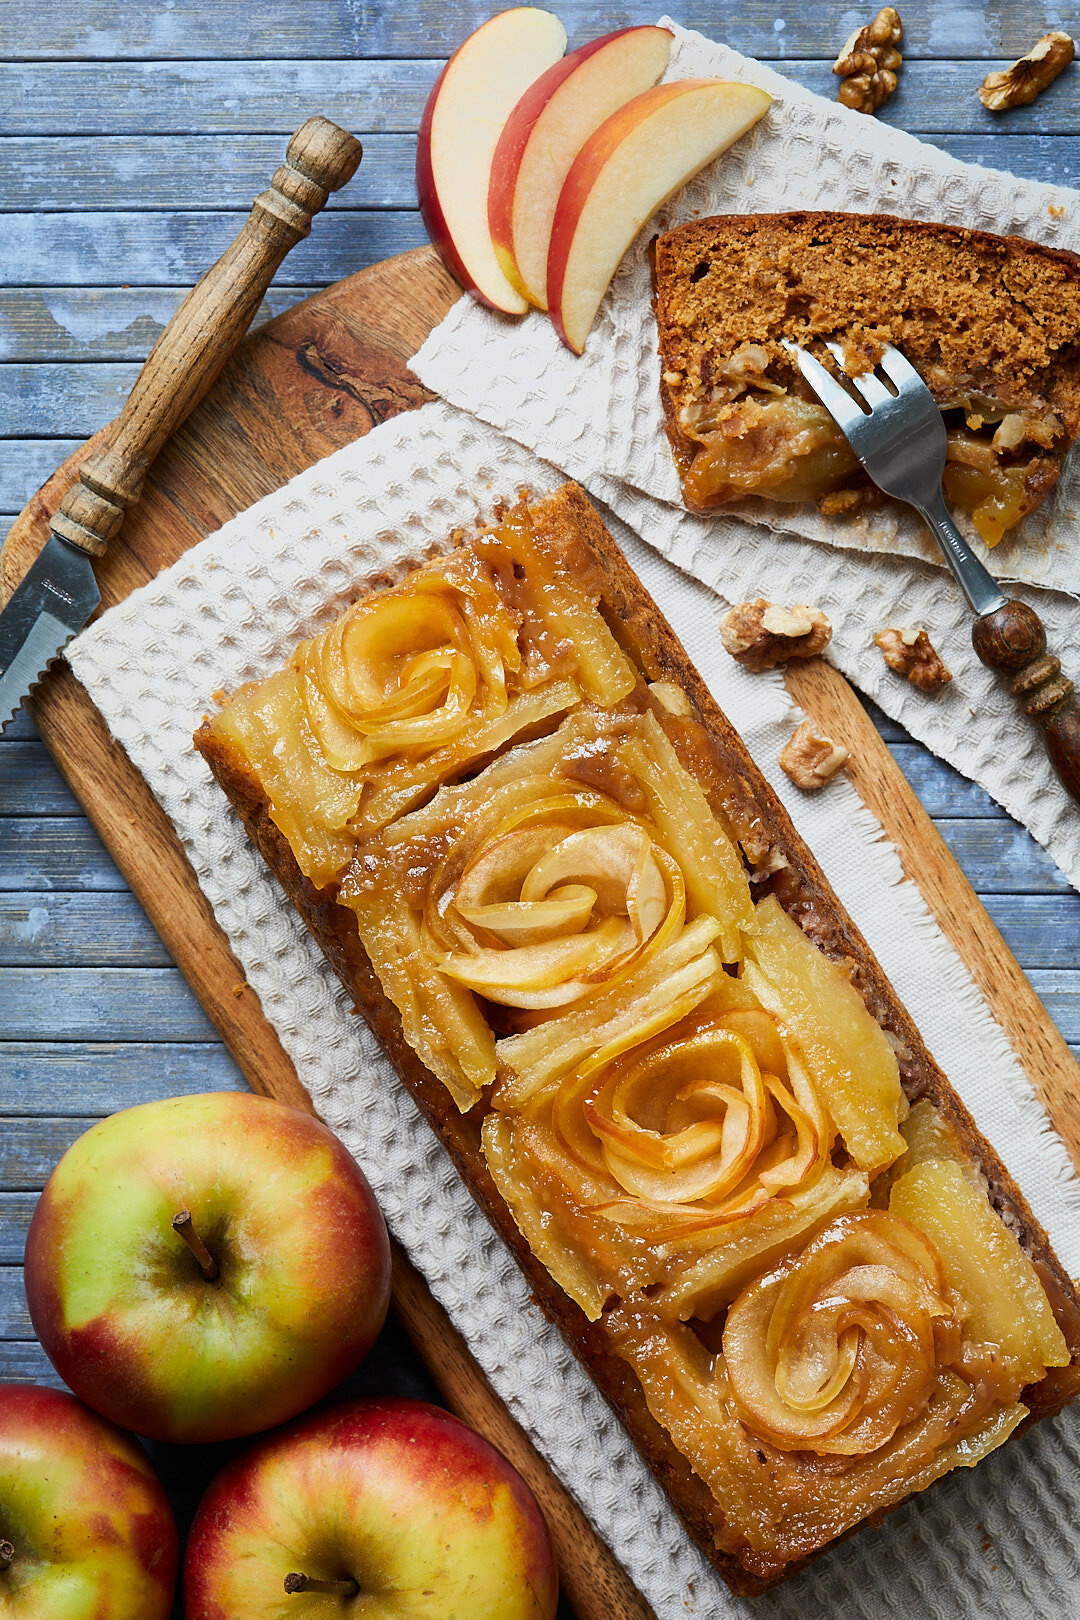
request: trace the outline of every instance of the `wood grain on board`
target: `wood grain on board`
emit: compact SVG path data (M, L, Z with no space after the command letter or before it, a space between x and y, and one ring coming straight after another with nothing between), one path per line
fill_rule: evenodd
M145 495L98 569L105 606L120 600L217 526L316 460L428 397L407 369L407 360L458 293L431 250L425 248L362 272L282 315L248 339L203 404L168 444L151 471ZM38 728L116 863L252 1087L305 1107L311 1103L241 972L162 810L69 670L59 665L43 682L34 704ZM843 732L854 744L857 784L901 850L905 863L983 988L1080 1163L1080 1114L1076 1064L848 686L831 666L821 663L790 678L795 696L822 724ZM638 1620L650 1613L626 1576L508 1415L412 1267L400 1253L395 1260L394 1304L449 1407L493 1437L533 1484L556 1535L566 1592L583 1620ZM72 480L79 452L45 485L13 528L3 554L3 586L9 591L45 539L51 514ZM41 1121L27 1127L43 1139L42 1164L81 1129L80 1121ZM0 1296L0 1336L22 1336L19 1300ZM15 1143L21 1163L34 1160L32 1142ZM174 1038L199 1040L200 1030L177 1026ZM159 971L164 995L174 969L162 967Z

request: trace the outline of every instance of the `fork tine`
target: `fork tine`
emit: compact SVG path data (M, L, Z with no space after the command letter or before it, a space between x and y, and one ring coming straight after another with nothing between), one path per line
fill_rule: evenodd
M851 373L846 366L843 348L838 342L828 341L826 345L845 377L873 409L886 403L895 397L871 371L856 375Z
M846 434L856 430L867 421L866 414L851 398L817 359L789 339L781 339L782 344L795 360L809 384Z
M891 345L886 345L880 363L881 368L890 379L902 390L907 386L924 387L923 381L919 374L902 353Z

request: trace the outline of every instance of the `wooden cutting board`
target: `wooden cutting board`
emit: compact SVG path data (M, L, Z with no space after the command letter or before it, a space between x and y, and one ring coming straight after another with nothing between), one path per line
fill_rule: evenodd
M374 266L296 306L248 338L204 402L169 442L151 471L142 499L98 570L104 608L121 600L221 524L320 458L431 397L408 370L407 361L460 293L432 250L424 248ZM160 806L66 665L59 665L42 681L33 704L38 727L82 805L254 1090L310 1109L310 1100L233 956ZM1075 1061L847 683L831 665L815 659L788 674L791 693L819 724L851 748L853 779L988 1000L1080 1168L1080 1072ZM538 1494L555 1535L565 1591L582 1620L644 1620L652 1612L489 1387L458 1335L403 1253L395 1253L394 1305L449 1407L484 1432L514 1461ZM1 555L0 588L6 598L48 536L50 521L86 450L66 461L17 519Z

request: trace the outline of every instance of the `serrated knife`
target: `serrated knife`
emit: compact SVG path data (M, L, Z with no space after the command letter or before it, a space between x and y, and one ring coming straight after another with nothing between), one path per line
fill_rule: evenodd
M275 171L269 189L258 197L237 238L189 294L166 327L144 365L106 444L80 467L80 481L67 492L52 522L52 533L0 615L0 732L5 728L48 667L86 622L101 600L91 558L102 555L122 524L125 512L139 500L147 470L167 440L209 390L244 335L272 279L291 247L309 233L312 218L354 174L363 156L360 141L328 120L317 117L308 120L289 141L285 162Z

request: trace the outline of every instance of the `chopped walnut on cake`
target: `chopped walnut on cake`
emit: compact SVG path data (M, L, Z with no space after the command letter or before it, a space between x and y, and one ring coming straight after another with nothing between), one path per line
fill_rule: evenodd
M797 728L779 755L779 764L795 784L805 791L817 791L836 775L848 762L850 755L847 748L818 733L812 720L805 720Z
M755 672L773 668L794 658L806 658L821 652L831 639L832 627L826 615L818 608L802 603L788 609L760 598L755 601L736 604L721 621L720 630L723 646L736 660Z
M925 693L936 691L951 681L952 676L931 643L925 629L902 629L890 627L875 635L874 639L890 668L907 679Z

